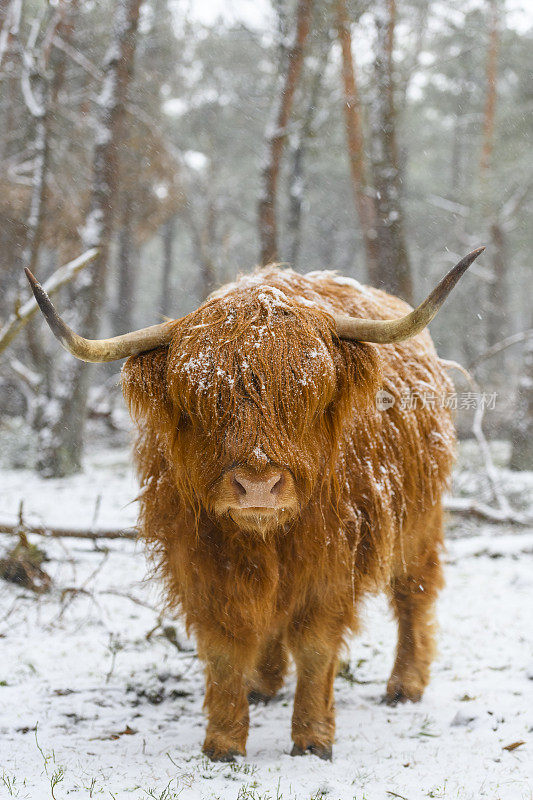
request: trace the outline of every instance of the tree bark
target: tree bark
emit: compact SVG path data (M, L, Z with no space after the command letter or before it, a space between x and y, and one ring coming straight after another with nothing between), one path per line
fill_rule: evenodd
M34 127L32 188L26 232L26 240L22 258L23 265L35 273L39 258L46 207L47 184L49 179L51 126L57 94L63 80L62 64L64 56L53 51L52 44L54 37L68 27L71 35L73 6L62 0L45 32L39 47L31 42L22 54L22 92L29 114L33 117ZM26 328L26 341L34 367L41 373L46 391L50 396L53 390L53 370L44 348L39 330L30 322ZM27 287L25 276L21 273L20 284L24 291Z
M506 279L506 238L503 225L497 217L492 223L490 229L492 260L492 281L490 285L487 307L487 343L490 348L505 337L507 320L508 298ZM498 368L503 366L503 356L500 356Z
M43 53L27 53L23 59L24 63L22 80L24 88L23 92L28 110L33 118L34 124L33 163L32 188L26 234L26 241L22 259L24 266L35 272L41 244L49 165L50 113L50 90ZM49 390L51 386L51 373L40 335L31 323L26 328L26 340L33 364L45 378ZM25 276L21 273L20 286L26 286Z
M515 421L512 436L512 449L510 461L510 468L516 470L533 470L533 336L526 341L524 348L522 369L517 391ZM529 327L533 328L533 316Z
M312 0L298 0L295 37L286 59L286 69L282 71L280 81L281 85L279 97L276 104L274 125L266 131L267 154L262 172L262 190L258 205L258 216L259 236L261 248L260 261L265 264L278 260L278 237L276 216L277 194L281 161L287 134L287 129L302 68L304 49L311 25Z
M376 30L376 52L374 64L374 84L375 94L372 112L372 142L373 146L372 163L376 200L377 224L379 247L379 265L377 285L400 296L409 302L413 301L413 291L411 271L405 238L401 183L396 136L396 114L394 84L394 66L393 55L396 11L395 0L376 0L374 7Z
M117 333L126 332L133 329L133 316L135 296L136 270L133 236L133 228L134 202L131 195L127 194L123 197L121 223L118 239L118 289L117 304L115 314L115 325Z
M6 2L6 0L2 0L2 11L3 17L2 24L0 28L0 68L2 67L4 59L10 52L14 41L18 37L22 11L22 0L11 0L11 2Z
M473 105L472 92L476 84L473 77L472 56L470 49L465 49L457 56L460 67L460 86L455 98L454 125L453 139L450 160L450 197L455 198L460 197L463 190L468 172L466 165L468 158L468 145L469 139L467 127L468 123L468 117L464 111Z
M98 101L98 120L93 162L93 174L90 207L82 237L85 247L98 247L90 279L78 283L74 325L88 338L98 338L105 297L105 282L115 215L118 179L118 152L123 139L122 125L128 90L132 75L141 0L119 0L116 6L112 38L104 63L104 81ZM80 470L87 408L87 398L91 367L82 362L70 360L63 365L60 397L47 410L48 415L39 448L40 455L38 467L43 475L60 476Z
M489 40L486 73L486 93L483 123L483 136L480 163L480 179L484 179L489 170L494 144L494 133L497 93L497 80L499 45L500 39L498 0L490 0L490 17Z
M4 24L6 20L9 3L9 0L0 0L0 32L2 31Z
M176 217L172 216L164 223L162 234L162 243L163 247L161 288L160 311L164 316L168 316L170 309L170 299L171 277L173 262L173 248Z
M501 210L494 189L494 176L492 166L492 156L494 148L495 119L497 103L498 59L500 38L499 19L499 0L489 0L488 45L486 68L486 89L483 122L483 133L479 169L479 186L480 210L483 218L490 220L489 233L491 241L492 263L492 280L485 289L483 304L486 332L486 344L490 347L505 336L505 320L507 308L507 295L505 281L505 238L504 227L500 218ZM503 367L502 356L496 367L497 375Z
M190 232L194 255L198 268L198 292L199 296L202 302L215 287L217 271L214 258L216 241L216 215L215 199L209 194L202 214L197 216L186 202L181 212Z
M377 230L377 218L374 198L368 183L362 115L356 72L355 62L353 57L350 24L346 6L346 0L337 0L337 31L342 53L342 74L344 90L344 113L346 134L355 205L363 237L367 276L370 283L375 284L379 278L379 246Z
M289 208L287 225L288 241L288 259L290 264L294 266L297 262L301 244L302 209L305 187L304 162L309 143L313 136L313 128L325 71L331 46L331 40L328 33L321 44L321 48L316 58L316 66L311 78L311 86L308 104L296 134L294 144L291 148L290 159L291 165L290 170L288 194L289 198Z

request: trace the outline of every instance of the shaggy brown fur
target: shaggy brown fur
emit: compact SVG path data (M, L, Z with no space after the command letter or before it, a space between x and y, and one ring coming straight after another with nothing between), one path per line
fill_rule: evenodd
M442 543L441 495L451 472L455 437L449 411L432 402L419 402L414 410L400 402L404 392L444 394L451 388L427 332L395 346L338 341L330 314L336 312L377 319L397 317L409 310L405 303L381 291L360 286L325 271L303 276L272 265L223 288L187 317L173 323L176 332L169 346L130 358L123 369L123 391L140 430L136 453L141 482L141 529L163 575L171 604L180 607L206 666L206 705L208 721L204 750L211 758L225 760L244 753L248 728L248 692L272 697L283 683L290 651L298 670L292 729L294 755L310 751L330 758L334 732L333 682L343 638L357 629L357 606L364 593L387 590L399 625L397 657L387 689L388 700L419 700L427 683L433 651L433 605L442 581L439 551ZM221 476L236 466L260 472L272 464L289 470L294 481L295 505L279 518L243 530L229 515L216 513ZM394 406L383 412L376 409L375 394L382 387L397 399Z

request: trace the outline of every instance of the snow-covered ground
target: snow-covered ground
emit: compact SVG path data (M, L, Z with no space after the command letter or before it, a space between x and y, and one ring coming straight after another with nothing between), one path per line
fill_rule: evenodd
M294 677L270 706L252 706L248 756L234 765L212 764L200 755L204 726L202 711L203 679L201 666L178 621L159 617L158 586L146 580L147 566L141 546L128 541L112 542L105 550L71 539L44 542L50 560L45 565L54 582L52 592L37 597L10 584L0 582L0 798L125 798L261 800L328 798L335 800L370 800L436 798L531 800L533 792L533 531L469 523L461 537L461 523L454 522L447 558L447 584L439 603L439 653L429 688L421 704L390 708L379 703L392 662L396 630L384 602L378 598L367 602L363 635L353 641L348 656L350 668L336 679L337 737L332 764L313 757L290 758L290 724ZM136 520L135 487L126 451L99 449L92 452L84 475L62 481L40 481L31 471L0 471L1 519L15 518L22 497L27 521L90 528L99 496L97 526L127 526ZM477 482L478 468L459 481L462 492ZM521 479L520 494L531 498L533 476ZM503 482L510 490L517 477L502 472ZM6 536L0 536L0 554L13 542Z

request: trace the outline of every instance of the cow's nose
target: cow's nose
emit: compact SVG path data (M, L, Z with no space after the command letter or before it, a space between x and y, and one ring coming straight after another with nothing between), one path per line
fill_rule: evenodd
M281 503L281 494L284 484L285 479L282 472L277 472L271 473L266 477L251 477L236 469L231 478L231 481L234 488L237 500L241 508L277 508Z

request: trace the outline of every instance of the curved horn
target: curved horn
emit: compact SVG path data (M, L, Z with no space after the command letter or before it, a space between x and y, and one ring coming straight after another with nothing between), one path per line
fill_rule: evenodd
M484 251L486 247L480 247L468 254L450 270L426 299L416 308L405 316L391 320L376 320L350 317L345 315L333 315L336 325L337 335L342 339L362 341L384 344L398 342L412 337L421 332L436 315L448 295L467 269L480 254Z
M85 339L73 331L61 318L56 311L46 292L27 267L25 272L36 300L50 328L63 347L78 359L88 362L101 363L114 361L149 350L168 343L172 337L172 327L167 322L152 326L108 339L93 340Z

